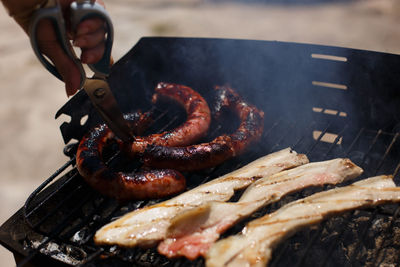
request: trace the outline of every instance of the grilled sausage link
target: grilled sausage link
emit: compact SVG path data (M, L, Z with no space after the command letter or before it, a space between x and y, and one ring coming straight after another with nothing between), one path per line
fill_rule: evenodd
M139 153L143 153L148 145L175 146L183 146L195 143L197 141L206 135L210 125L211 119L209 106L203 97L192 89L187 86L169 83L159 83L156 88L153 97L152 102L155 103L161 99L174 101L180 104L185 110L187 114L187 120L175 129L158 134L154 134L142 137L136 137L132 144L130 146L130 151L122 149L129 154L134 155Z
M168 169L154 170L149 170L143 169L133 173L117 172L109 169L102 159L103 150L109 142L115 139L113 132L104 124L96 127L82 138L78 148L76 160L78 171L87 183L102 194L115 198L122 201L134 199L161 198L183 191L186 186L185 178L177 171ZM145 129L150 120L147 113L143 114L136 113L125 117L126 119L130 120L134 130L140 133Z
M242 153L249 146L259 140L263 132L264 112L259 110L254 106L247 103L243 100L239 94L229 87L224 86L222 87L216 87L218 97L215 106L217 116L221 113L222 109L227 108L236 113L240 120L240 124L238 128L234 133L222 135L209 142L200 144L183 147L168 147L157 145L148 146L143 155L144 164L148 166L159 168L172 168L182 171L187 171L198 170L213 167L233 157Z

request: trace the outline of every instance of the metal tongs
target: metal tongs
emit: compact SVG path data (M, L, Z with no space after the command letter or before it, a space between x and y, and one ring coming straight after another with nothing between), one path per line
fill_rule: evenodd
M59 79L63 79L55 67L42 53L39 48L36 35L39 22L43 19L47 19L51 21L60 44L65 52L73 61L80 71L81 77L80 88L84 89L94 106L106 123L118 138L125 142L130 142L133 138L132 133L117 104L116 100L109 87L107 80L110 70L111 51L113 42L113 26L110 17L103 7L92 0L78 0L70 4L71 22L72 29L76 29L79 23L88 18L95 17L99 17L105 22L106 30L105 51L100 61L95 64L88 64L88 66L94 73L93 78L87 78L82 63L76 55L67 36L66 23L65 23L61 7L58 0L48 0L46 4L41 8L37 10L33 16L30 26L29 34L32 47L36 55L46 69Z

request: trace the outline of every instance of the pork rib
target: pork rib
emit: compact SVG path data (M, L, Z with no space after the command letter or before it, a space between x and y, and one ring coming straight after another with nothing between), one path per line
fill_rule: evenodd
M250 215L263 206L277 201L285 195L302 189L311 186L318 186L326 184L335 184L340 183L346 180L356 178L362 173L362 169L347 159L338 158L321 162L310 163L299 167L281 172L258 180L248 187L241 197L238 202L211 202L190 210L181 215L176 217L171 225L168 229L167 238L159 244L158 250L161 254L171 257L184 256L192 260L200 256L204 256L210 247L219 237L224 232L237 222L242 219Z
M126 247L138 246L149 246L157 243L166 237L166 231L170 225L173 218L183 211L201 205L210 201L227 201L234 193L234 191L248 186L257 179L277 173L284 170L308 163L307 157L302 154L298 154L288 148L260 158L237 170L220 177L166 201L131 212L101 228L95 235L94 239L97 244L115 244Z
M273 248L282 240L293 234L300 229L306 226L318 223L328 216L346 211L363 207L375 206L383 203L400 201L400 188L395 186L392 176L388 176L382 175L359 181L351 185L314 194L308 197L289 203L273 213L266 215L247 224L240 234L232 236L217 242L211 247L206 256L206 266L265 266L271 258Z

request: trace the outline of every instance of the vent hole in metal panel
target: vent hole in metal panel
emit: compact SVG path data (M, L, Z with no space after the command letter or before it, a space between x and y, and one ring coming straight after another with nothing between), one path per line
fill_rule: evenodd
M317 59L321 59L334 61L347 62L347 58L345 57L332 55L320 54L316 53L312 53L311 56L312 58Z
M343 139L341 136L338 140L337 139L339 137L338 135L333 133L329 133L327 132L322 135L322 138L321 136L322 132L317 130L313 131L313 139L316 140L319 138L320 138L320 141L328 143L334 143L336 142L339 145L342 144ZM336 140L337 142L335 141Z
M312 85L322 87L332 88L337 89L346 90L349 88L346 85L334 83L326 82L316 81L312 81Z

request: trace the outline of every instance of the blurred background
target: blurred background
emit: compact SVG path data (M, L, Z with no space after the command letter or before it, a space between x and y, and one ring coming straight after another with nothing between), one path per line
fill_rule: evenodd
M117 60L122 56L143 36L162 36L207 37L270 40L330 45L400 54L400 0L241 0L236 1L206 0L105 0L107 8L113 20L115 31L115 38L113 56ZM54 120L54 114L68 100L64 90L64 85L51 75L42 67L33 54L27 37L1 6L0 11L0 121L2 125L0 132L0 218L1 224L22 206L29 194L44 180L68 160L62 153L64 145L59 129L62 119ZM0 258L1 266L13 266L14 262L11 252L0 246Z

